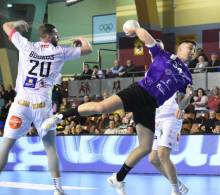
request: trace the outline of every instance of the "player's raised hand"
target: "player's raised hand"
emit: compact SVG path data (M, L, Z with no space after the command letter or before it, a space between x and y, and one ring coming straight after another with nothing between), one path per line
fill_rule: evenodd
M15 27L17 31L18 30L20 32L28 32L29 26L29 25L26 21L22 20L18 20L20 21L16 21L13 23L14 27L14 29Z

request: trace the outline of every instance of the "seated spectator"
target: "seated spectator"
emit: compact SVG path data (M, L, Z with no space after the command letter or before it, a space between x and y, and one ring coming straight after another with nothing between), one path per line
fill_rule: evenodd
M110 69L107 76L110 78L119 76L119 74L121 71L122 73L125 68L124 66L120 66L118 60L115 60L112 68L110 68Z
M203 134L204 132L205 131L201 130L201 127L204 122L205 121L206 121L208 117L207 113L204 113L202 114L194 120L193 125L192 123L192 127L190 131L190 134Z
M126 134L131 134L129 135L136 134L136 130L134 126L133 125L129 125L127 128L127 130Z
M208 98L204 90L205 89L199 88L198 87L196 96L193 97L194 102L192 104L194 107L195 112L198 114L203 113L208 111L207 107L208 105ZM196 117L198 117L197 115Z
M92 79L98 79L101 78L99 79L104 78L104 74L102 70L100 69L99 68L96 64L95 66L94 64L92 73L91 78Z
M211 94L208 98L208 108L217 112L218 113L220 113L220 90L218 86L216 86L211 90Z
M220 63L218 59L218 55L216 53L212 53L210 58L212 59L209 61L208 67L210 67L210 69L208 69L208 72L217 72L218 70L218 68L214 68L220 66Z
M109 123L109 127L105 130L104 134L116 134L118 128L116 128L115 121L114 120L110 120Z
M67 110L70 106L67 98L62 98L62 103L60 105L60 109L59 107L60 112L63 112Z
M100 134L100 133L97 127L96 121L92 120L91 119L86 129L89 133L90 135L99 134Z
M121 72L119 74L120 77L129 77L133 76L133 73L131 73L136 71L136 68L132 61L133 60L128 59L126 62L126 64L125 69Z
M90 79L93 72L90 68L89 65L89 64L84 63L83 66L83 71L80 76L80 78L84 80L85 79Z
M59 134L65 129L66 123L65 125L65 120L62 120L59 124L58 123L56 128L57 134Z
M204 131L205 134L213 134L214 128L215 130L216 123L218 120L216 117L216 112L212 110L210 110L209 113L209 118L202 121L201 125L200 127L202 131Z
M189 70L193 73L195 71L191 68L195 68L197 63L198 63L198 58L199 56L203 56L206 62L207 60L208 62L208 59L204 52L202 48L197 48L194 58L189 62L188 67L192 70Z
M114 113L114 119L113 119L115 122L115 126L117 127L122 124L120 123L122 122L121 119L121 117L118 113Z
M53 113L59 112L60 105L62 101L62 95L63 97L61 87L62 77L60 73L59 76L56 78L54 88L53 86L52 95L52 101L53 109Z
M195 68L196 68L194 71L194 73L199 73L204 72L207 70L205 69L208 65L208 63L209 62L205 61L204 55L203 57L202 55L198 57L198 63L197 63Z
M63 131L61 131L57 132L57 135L70 135L71 133L71 127L68 125L66 125Z
M102 116L97 119L97 128L100 130L106 129L109 125L109 115L107 113L104 113L101 115Z
M77 124L76 123L74 120L72 120L69 125L71 130L70 131L70 132L73 136L75 133L75 129Z
M220 134L220 121L219 121L215 123L217 124L216 125L214 130L213 131L214 134Z

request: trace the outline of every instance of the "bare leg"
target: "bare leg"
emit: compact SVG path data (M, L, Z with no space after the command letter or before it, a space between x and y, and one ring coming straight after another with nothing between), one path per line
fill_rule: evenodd
M141 159L148 154L151 150L153 139L153 132L149 129L140 124L137 124L136 126L137 134L139 141L139 146L132 151L129 155L125 163L127 166L132 167Z
M78 111L81 116L87 116L95 114L110 113L118 109L123 109L123 104L119 96L115 95L112 96L100 102L90 102L83 104L78 107Z
M8 161L8 156L11 149L14 144L15 144L16 140L14 139L7 138L3 138L3 141L0 147L0 173L3 170Z
M149 162L153 165L154 165L157 170L159 170L159 172L163 175L168 179L168 178L164 169L163 165L161 163L160 159L159 159L157 150L152 150L150 154L149 155Z
M158 156L166 174L166 175L171 183L172 184L177 184L178 180L177 181L176 169L173 163L170 158L170 155L171 149L166 147L161 146L159 147L158 148Z
M179 186L181 183L177 178L175 166L173 164L170 158L170 153L171 149L166 147L160 146L159 145L158 150L154 150L150 153L149 160L160 172L163 175L168 179L172 186L172 191L175 192L179 192Z
M48 164L49 170L51 174L52 178L59 178L60 176L59 162L56 148L55 139L55 131L49 131L45 137L44 135L43 141L42 139L45 149L45 150L47 154L48 160Z

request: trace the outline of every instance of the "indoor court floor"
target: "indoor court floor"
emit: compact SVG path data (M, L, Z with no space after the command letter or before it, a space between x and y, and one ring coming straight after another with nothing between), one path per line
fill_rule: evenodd
M7 171L2 173L0 179L0 195L53 195L53 186L51 185L51 181L50 176L48 172L39 172L17 171ZM62 172L62 178L63 186L67 194L68 195L117 195L113 188L110 187L106 181L106 178L112 174L108 173L95 173L73 172ZM128 195L170 195L170 187L166 179L159 175L135 174L130 174L126 179L126 189ZM196 176L182 175L179 177L183 182L183 183L189 187L189 191L186 195L220 195L220 184L219 186L220 176Z

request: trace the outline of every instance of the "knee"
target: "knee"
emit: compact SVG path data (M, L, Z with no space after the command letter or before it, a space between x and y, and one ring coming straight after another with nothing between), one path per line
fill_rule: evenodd
M170 156L169 153L163 150L159 150L161 151L158 151L158 158L159 158L161 162L166 162L170 160Z
M141 152L142 156L144 156L148 155L151 151L151 147L145 147L147 146L143 147L139 146L139 148Z
M149 155L149 158L148 159L151 164L156 165L158 164L158 158L157 157L153 155Z

